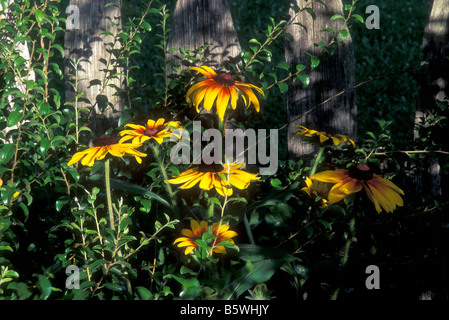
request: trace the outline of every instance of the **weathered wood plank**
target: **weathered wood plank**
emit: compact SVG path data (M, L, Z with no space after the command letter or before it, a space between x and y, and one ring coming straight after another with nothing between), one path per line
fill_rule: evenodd
M101 70L109 67L103 61L113 61L104 43L114 42L114 37L110 35L101 35L105 31L116 33L117 28L121 28L120 15L120 1L102 0L91 1L87 0L71 0L70 3L76 10L68 13L69 17L79 20L69 24L65 36L65 72L67 81L74 83L75 79L67 74L75 74L70 64L70 60L80 60L78 91L85 94L83 98L89 99L90 103L81 101L79 107L93 108L93 112L87 120L92 122L91 128L96 134L101 135L112 126L116 125L123 109L123 100L112 86L122 87L123 76L118 76L111 79L105 78L106 72ZM66 85L66 100L71 102L75 101L75 93L71 85ZM98 114L105 114L107 121L95 119ZM105 7L106 3L115 2L117 6L111 6ZM91 83L92 80L100 80L101 83ZM104 100L107 96L107 108ZM121 72L119 67L115 72ZM79 15L75 14L78 9ZM112 22L116 26L111 26Z
M422 68L418 83L419 87L415 117L415 128L428 125L427 120L437 109L437 101L447 103L449 95L449 51L449 0L435 0L424 32L422 48ZM435 197L441 196L441 185L440 166L437 159L433 157L426 157L421 165L425 170L423 172L417 168L414 172L414 180L415 191L417 196L425 195ZM436 142L446 150L449 145L446 137L448 133L447 127L439 128L432 128L434 138L440 140ZM414 134L415 139L419 139L419 131L415 129Z
M286 40L285 49L285 57L287 62L294 65L301 63L307 66L310 65L310 57L307 53L320 57L320 65L314 70L305 69L310 77L310 85L303 90L300 80L290 84L287 96L287 115L289 123L288 130L288 152L292 156L310 155L316 151L316 147L310 144L306 144L300 139L292 139L297 125L303 125L311 129L333 133L347 134L355 141L357 133L355 94L354 90L350 90L324 103L329 98L342 91L355 86L354 59L352 40L350 36L345 40L345 45L338 44L333 54L322 60L324 50L315 44L322 42L327 45L334 36L330 33L321 31L326 28L331 28L338 32L342 26L342 20L329 20L335 14L343 14L342 1L326 1L326 7L319 3L301 0L293 0L293 4L303 8L312 6L316 18L304 11L297 16L294 23L289 26L286 31L294 36L292 40ZM290 15L294 16L294 11L290 8Z
M227 0L178 0L175 9L173 18L172 29L169 40L168 48L176 48L185 47L190 50L194 50L207 44L211 44L205 52L205 58L209 60L208 65L214 68L220 68L224 66L239 54L241 50L236 31L235 31L229 6Z

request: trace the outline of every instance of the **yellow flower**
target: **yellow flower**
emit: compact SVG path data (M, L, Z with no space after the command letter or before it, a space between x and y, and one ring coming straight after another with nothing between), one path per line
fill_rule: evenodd
M81 160L82 165L93 166L95 160L101 160L109 153L114 156L121 157L125 155L129 155L134 156L137 162L141 163L142 161L140 157L144 157L147 155L134 149L142 146L137 144L128 144L118 143L114 137L105 135L98 138L94 142L94 147L89 148L83 151L75 153L67 164L69 166Z
M318 197L321 197L320 203L320 207L326 207L328 202L326 198L328 197L329 189L330 191L331 186L329 183L321 182L316 180L312 180L308 177L305 178L306 187L303 187L301 190L305 192L310 198L315 199Z
M239 81L235 81L232 76L226 73L217 73L209 67L204 66L199 67L192 67L187 70L195 70L209 79L198 82L187 91L186 98L187 102L194 105L199 113L199 106L204 99L203 107L206 111L210 111L216 101L217 113L222 122L229 102L230 102L232 109L236 109L239 93L242 97L247 107L248 108L252 102L256 111L259 112L260 108L259 101L251 89L254 89L264 96L263 90L251 84L247 84Z
M336 183L329 192L328 199L330 203L335 203L343 199L349 195L360 191L363 187L368 197L374 204L377 212L384 210L387 212L393 212L397 206L403 206L403 200L401 196L405 193L389 180L383 178L373 173L367 165L363 164L358 164L346 169L331 170L322 172L315 174L310 177L313 180L329 183Z
M195 168L189 169L173 179L166 180L166 182L173 184L183 184L178 188L187 189L194 187L198 182L200 188L207 191L213 188L222 196L229 196L233 194L232 185L242 190L247 188L251 181L261 179L255 174L251 174L239 169L243 164L226 164L224 165L218 164L216 165L201 165Z
M160 144L162 143L164 138L170 137L174 130L182 128L179 121L173 121L165 122L165 118L161 118L156 121L149 119L147 122L146 126L137 125L131 124L126 124L125 127L129 127L133 130L124 130L119 133L122 137L118 143L122 143L131 139L133 144L141 144L146 141L150 139L154 139Z
M177 238L174 242L174 244L178 243L178 247L186 247L185 251L185 255L187 255L198 247L197 243L195 243L195 239L201 239L202 235L206 232L210 232L207 221L198 222L194 220L191 220L190 224L192 229L183 229L181 233L186 237ZM212 225L211 232L214 235L217 236L217 239L211 242L215 244L212 251L218 253L226 253L225 247L218 245L222 242L226 241L234 244L233 237L237 236L236 232L228 230L230 225L221 224L217 222Z
M303 126L298 126L295 128L298 128L295 133L294 139L300 136L311 141L312 142L316 142L323 145L332 144L336 146L343 143L351 143L354 148L356 143L347 136L340 134L328 134L324 132L320 132L315 130L308 129Z

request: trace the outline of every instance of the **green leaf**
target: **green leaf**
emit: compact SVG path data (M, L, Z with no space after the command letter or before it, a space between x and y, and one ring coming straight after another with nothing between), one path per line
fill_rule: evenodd
M279 83L277 84L279 89L281 93L282 94L283 94L288 91L288 84L287 84L283 82L281 83Z
M345 20L344 16L343 16L340 14L336 14L332 16L330 20L341 19Z
M150 24L149 23L144 21L141 26L141 28L145 29L146 31L150 32L152 28Z
M304 74L298 74L297 77L302 83L303 84L303 88L306 88L310 83L310 79L308 75Z
M14 155L15 151L15 145L13 144L7 144L3 146L0 152L0 164L7 164Z
M278 260L266 260L255 263L247 262L244 273L231 284L234 288L230 298L234 298L238 297L242 294L256 285L268 281L274 274L284 263L286 261Z
M19 299L21 300L25 300L29 298L32 294L32 293L29 289L28 291L28 287L25 283L21 282L17 283L18 282L13 282L8 285L7 289L14 290L18 296Z
M339 31L339 32L343 38L346 38L344 39L348 38L349 34L349 31L347 29L343 29Z
M276 189L278 189L282 187L282 183L281 180L280 180L276 178L272 179L270 179L270 184Z
M18 56L14 61L14 68L17 69L23 65L26 61L26 59L20 56Z
M297 64L296 67L297 71L299 71L300 72L306 68L306 66L302 64Z
M50 104L46 102L44 103L38 104L38 109L40 113L44 116L45 116L49 113L50 109Z
M320 62L319 58L313 55L307 53L311 58L311 68L312 70L316 68L319 64Z
M171 206L167 201L157 194L147 190L147 189L140 186L125 181L113 179L110 179L112 189L117 189L128 192L134 194L144 196L155 199L156 200L168 207L172 207Z
M194 276L195 276L198 274L189 268L183 265L184 266L181 266L180 270L180 274L182 275L186 274L190 274Z
M35 13L36 20L38 23L42 23L45 17L45 13L43 11L39 10L38 9Z
M64 58L64 50L62 46L58 44L53 44L52 47L53 49L57 49L60 53L62 58Z
M13 249L9 246L0 246L0 251L8 251L13 252Z
M52 291L51 283L49 279L43 275L39 274L41 275L38 275L38 286L42 294L41 294L40 298L44 300L46 300L50 295Z
M362 23L364 23L364 21L363 17L362 17L358 14L354 14L351 16L357 19Z
M104 286L105 287L110 290L115 291L122 292L124 288L120 284L116 283L105 283Z
M142 208L141 206L140 210L146 213L149 213L151 209L151 207L152 201L148 199L143 199L139 202L142 204Z
M152 300L153 298L153 293L146 288L144 287L138 286L140 287L136 287L135 290L137 296L139 300Z
M63 206L69 203L70 202L70 198L67 196L62 196L56 200L56 202L55 204L57 212L60 212Z
M281 69L289 71L288 70L290 69L290 65L286 62L284 61L279 62L276 66L276 67Z
M22 118L22 113L19 111L12 111L9 115L7 121L7 126L10 127L11 127L17 124Z

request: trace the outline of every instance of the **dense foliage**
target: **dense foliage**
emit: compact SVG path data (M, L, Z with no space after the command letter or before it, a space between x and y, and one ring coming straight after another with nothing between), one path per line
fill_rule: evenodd
M0 20L1 51L0 56L0 193L0 299L300 299L417 298L422 292L431 291L435 298L447 298L449 285L447 270L447 203L442 199L409 199L411 167L431 153L442 162L448 158L434 132L444 126L448 106L441 103L417 140L413 140L414 101L417 93L413 74L420 66L420 44L430 5L406 1L379 1L382 20L381 30L367 30L364 24L366 1L345 2L344 16L331 17L341 22L341 30L331 30L337 41L323 45L323 57L312 56L309 64L287 65L283 53L286 27L294 18L287 15L290 1L229 1L242 47L241 59L231 66L230 75L263 90L265 95L257 94L260 111L255 108L255 99L248 95L244 101L253 105L245 109L241 97L237 108L244 117L233 117L229 107L227 121L240 128L285 128L285 97L289 81L299 81L308 86L308 71L320 67L320 61L351 32L356 50L356 75L359 82L381 77L357 88L359 138L333 135L307 128L295 137L319 145L319 153L310 158L288 158L285 129L279 131L279 168L274 175L247 176L259 173L257 164L241 168L200 169L194 176L199 184L182 187L178 179L191 165L172 163L171 151L179 142L162 135L162 127L150 125L149 120L177 121L164 128L169 133L179 125L191 135L199 115L186 99L187 89L205 78L190 68L209 64L204 55L207 46L191 51L184 48L167 49L174 1L130 1L122 4L123 28L113 35L116 43L105 44L111 54L105 64L123 69L125 87L118 89L125 98L125 109L117 124L103 133L118 139L100 145L104 158L90 152L96 134L92 130L91 110L77 105L84 93L78 92L78 61L71 61L71 74L76 81L66 84L75 90L76 99L69 102L65 95L64 40L67 1L47 1L19 0L9 6L8 19ZM139 135L154 138L141 140L125 155L118 149L125 130L141 130ZM365 284L369 264L381 269L381 290L368 290ZM214 110L201 117L203 129L213 127L223 130L223 123ZM351 186L341 189L335 188L342 180L328 181L337 168ZM110 68L103 79L87 79L107 86L105 79L115 77L114 68ZM84 163L76 155L84 151L95 159ZM413 17L411 25L402 25L405 19L395 18L404 13ZM314 14L311 10L295 7L295 14ZM174 51L180 64L169 61L169 52ZM377 185L386 197L369 189ZM442 165L441 174L444 182L448 168ZM226 77L227 85L233 88L234 82ZM29 59L22 54L26 43ZM236 183L235 176L247 181ZM8 1L1 0L4 9Z

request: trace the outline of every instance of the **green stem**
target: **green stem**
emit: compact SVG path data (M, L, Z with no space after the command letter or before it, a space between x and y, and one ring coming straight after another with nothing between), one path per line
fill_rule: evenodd
M113 211L112 202L111 192L110 181L110 159L105 160L105 183L106 187L107 203L109 215L110 225L111 229L115 231L114 215Z
M352 217L349 224L349 230L348 237L346 241L342 263L340 269L344 269L347 263L349 256L350 247L352 243L352 239L354 235L355 227L355 219L356 218ZM331 300L335 300L337 299L340 288L339 286L334 292L331 298Z
M310 176L314 174L315 174L317 168L319 163L321 162L321 160L325 147L321 146L319 150L313 166L310 173Z
M253 237L251 229L246 213L245 213L243 217L244 219L244 223L245 229L247 233L248 238L250 242L250 244L255 245L254 237Z
M155 144L151 143L151 145L153 149L154 155L157 161L161 171L167 191L168 191L173 209L176 213L176 209L177 205L174 196L174 194L170 185L170 184L165 181L169 179L163 163L160 157L158 148Z

